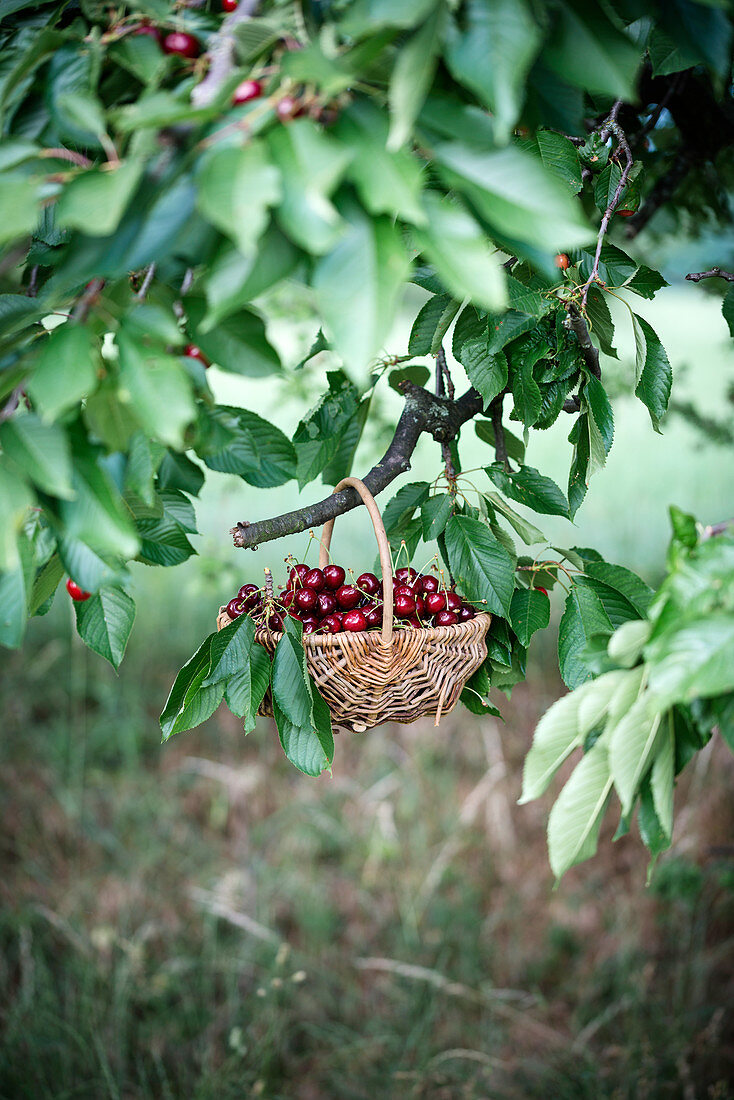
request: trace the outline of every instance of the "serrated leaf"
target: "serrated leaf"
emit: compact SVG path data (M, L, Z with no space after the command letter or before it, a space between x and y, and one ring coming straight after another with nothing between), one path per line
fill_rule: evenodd
M569 475L568 489L569 517L573 520L586 495L588 489L590 457L589 413L584 412L577 419L569 435L569 440L574 444L574 448Z
M435 354L461 304L446 294L436 295L427 301L419 312L413 324L408 345L408 354L412 356Z
M39 569L34 580L29 601L28 611L29 615L41 614L45 613L42 609L45 605L49 604L64 574L63 568L58 554L54 554L48 562Z
M485 524L470 517L454 515L449 519L445 532L445 538L451 571L468 600L473 603L480 604L486 601L486 610L507 618L514 587L514 563L507 551L492 535Z
M313 718L313 699L302 645L299 639L284 632L276 647L272 667L271 682L274 702L293 726L302 727L310 726Z
M544 534L536 527L513 510L502 497L492 492L481 494L508 522L527 545L531 545L546 541Z
M730 336L734 337L734 285L732 285L727 292L722 302L722 313L729 329Z
M88 600L75 603L76 625L78 633L87 646L105 659L117 670L122 661L135 616L135 602L123 589L114 587L103 587L96 595L92 595Z
M437 64L437 57L441 43L440 35L444 17L443 5L437 4L402 46L395 61L388 88L388 101L390 113L390 127L387 145L388 151L394 152L404 145L412 135L414 124L429 90Z
M200 724L212 715L221 701L224 693L224 680L204 688L202 684L210 664L210 646L215 635L211 634L178 674L175 680L160 719L164 743L175 734L192 728Z
M645 656L650 667L649 686L662 706L680 702L688 702L697 697L712 697L734 689L734 614L726 611L715 611L679 625L675 620L666 630L656 634L646 648Z
M572 866L589 858L595 853L602 820L612 786L606 746L603 740L599 740L580 762L565 785L551 811L548 824L548 846L551 867L557 880Z
M624 668L631 668L637 663L641 656L644 647L650 635L652 625L647 619L628 621L619 626L609 640L607 650L609 657Z
M632 278L627 281L625 285L627 289L631 290L640 296L647 299L652 299L658 291L662 288L670 285L663 277L660 273L642 264L638 269Z
M275 425L247 410L225 405L217 405L207 411L202 440L197 443L196 451L210 469L237 474L255 487L266 488L280 485L296 475L296 457L292 443Z
M423 539L427 542L436 539L444 530L452 512L453 506L453 499L449 493L441 493L429 498L421 505L421 520L423 528Z
M251 652L255 643L255 628L253 620L247 615L241 615L222 629L213 637L210 649L210 666L202 685L205 687L223 680L228 680L249 663Z
M609 764L615 787L622 803L623 813L629 813L641 782L652 762L656 749L656 743L662 715L655 707L655 702L644 692L611 729L609 743Z
M559 638L558 642L559 666L562 678L569 687L575 688L590 678L591 674L579 655L594 634L612 634L612 626L599 598L591 589L575 585L567 597L565 609L559 625Z
M660 421L667 410L672 383L672 372L666 352L655 332L646 320L633 314L636 331L639 326L645 345L645 356L638 373L638 379L635 391L636 396L648 407L654 430L660 432ZM638 344L638 366L639 364L639 342Z
M225 685L225 701L232 712L244 719L244 733L251 732L255 727L257 714L270 683L271 661L267 652L262 646L254 645L250 651L248 661L244 667L230 676Z
M333 758L333 738L331 733L329 712L320 695L316 694L314 705L314 725L300 726L294 724L274 701L274 714L282 747L287 758L296 767L305 774L316 777L328 768Z
M506 496L542 514L558 515L569 518L569 506L565 496L553 480L531 467L522 465L518 471L506 471L500 463L496 463L484 469L488 476Z
M672 710L663 719L664 724L659 738L658 749L651 771L650 783L656 814L665 835L669 840L672 839L675 766L675 734Z
M246 145L215 147L200 162L197 178L197 206L208 221L234 240L242 254L246 256L253 253L258 239L268 224L270 207L278 204L282 196L280 172L269 160L264 142L251 138Z
M513 593L510 608L510 620L514 631L522 644L527 646L533 633L548 626L550 619L550 602L547 595L534 589L516 589Z
M7 456L18 465L38 488L57 497L67 499L73 496L71 456L66 434L59 425L45 424L35 415L31 413L22 416L18 415L6 421L0 428L0 445Z
M183 449L185 428L195 419L195 408L190 383L176 357L162 354L152 354L127 333L123 322L115 337L120 356L120 399L128 402L140 426L151 438L158 439L177 449Z
M579 566L589 576L620 593L642 617L646 615L652 599L654 592L643 580L630 570L622 566L600 560L586 560Z
M138 519L136 526L140 537L140 548L138 554L138 560L146 564L170 567L180 564L197 553L179 523L173 517L164 515L162 518Z
M103 170L96 168L82 173L71 180L60 194L55 205L55 216L59 226L66 226L80 230L87 234L102 237L110 235L115 232L142 176L144 165L141 160L129 159L112 168L108 163Z
M505 442L509 458L520 464L524 462L525 454L525 445L521 439L516 436L508 429L504 427ZM495 443L495 435L492 423L488 420L476 420L474 426L478 438L494 447Z
M602 439L605 454L608 454L611 448L614 436L614 418L610 402L601 381L590 374L585 381L584 391L592 417Z
M590 334L597 343L603 353L617 359L619 354L613 344L614 334L614 324L602 289L596 285L592 285L589 289L586 306L586 310L589 323Z
M540 155L545 167L557 177L572 194L577 194L582 188L581 168L577 151L573 143L564 135L548 129L539 129L535 135Z
M53 420L61 413L77 404L82 397L93 391L97 383L96 366L93 357L94 347L92 333L82 325L72 322L67 322L54 329L42 345L42 349L33 374L28 384L28 391L34 405L41 413L44 419Z

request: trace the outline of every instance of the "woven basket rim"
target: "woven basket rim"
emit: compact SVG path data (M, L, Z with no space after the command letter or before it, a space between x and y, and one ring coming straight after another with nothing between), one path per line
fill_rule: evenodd
M306 648L324 647L331 648L343 644L344 638L367 638L371 646L389 648L399 636L408 632L412 638L417 636L423 642L444 641L475 631L477 622L480 626L486 620L488 628L493 616L488 612L479 612L471 619L457 624L417 628L396 626L392 641L385 646L380 630L358 632L340 631L334 634L311 634L303 636L302 641ZM280 631L269 632L263 628L256 630L256 640L269 639L277 642L284 634ZM220 616L227 613L224 605L220 610Z

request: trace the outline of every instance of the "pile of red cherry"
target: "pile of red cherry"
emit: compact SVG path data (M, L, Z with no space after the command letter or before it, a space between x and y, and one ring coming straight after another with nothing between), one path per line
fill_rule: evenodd
M231 620L248 613L261 626L276 632L282 631L284 615L289 615L303 622L303 634L320 633L358 632L379 628L383 620L383 585L371 571L361 574L354 583L346 583L346 570L338 565L330 564L321 569L298 564L291 568L286 586L271 596L252 583L244 584L225 609ZM397 568L394 578L394 618L398 627L421 628L452 625L474 618L477 611L433 574L419 574L411 567Z

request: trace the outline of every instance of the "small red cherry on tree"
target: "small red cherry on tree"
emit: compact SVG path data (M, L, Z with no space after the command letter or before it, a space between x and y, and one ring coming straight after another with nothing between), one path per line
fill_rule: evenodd
M158 45L161 45L163 36L159 29L149 24L138 24L131 29L131 35L136 36L148 36L154 39Z
M564 253L560 253L555 256L555 265L560 269L564 271L568 269L570 263L568 255Z
M189 344L184 348L183 356L195 360L201 363L206 368L210 367L210 362L199 347L197 345Z
M87 600L91 597L91 593L82 589L76 582L69 578L66 582L66 589L70 597L77 602L82 602Z
M263 86L260 81L248 79L242 82L236 87L232 97L232 101L233 105L239 105L261 97L263 93Z
M281 122L288 122L302 114L303 110L295 98L288 96L284 96L278 102L275 109L277 115Z
M626 217L631 217L635 215L637 211L635 209L627 208L623 208L614 212L619 216Z
M222 10L226 13L231 13L237 10L238 4L238 0L221 0L221 4Z
M544 588L540 586L538 586L535 590L543 594L547 597L548 597L548 591Z
M200 45L197 39L192 35L185 32L171 32L164 37L162 43L162 49L167 54L180 56L189 59L193 59L199 56L200 50Z

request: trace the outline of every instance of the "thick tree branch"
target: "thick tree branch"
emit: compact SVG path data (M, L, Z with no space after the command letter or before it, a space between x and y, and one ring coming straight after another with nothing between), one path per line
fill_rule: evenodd
M705 272L691 273L686 274L685 279L697 283L704 279L715 277L734 283L734 273L724 271L720 268L716 266Z
M583 316L572 304L568 309L567 326L577 336L581 352L589 372L597 378L601 380L601 372L598 349L592 343L588 326Z
M475 390L471 389L454 401L432 395L426 390L406 380L401 387L405 395L405 405L391 442L382 458L362 479L374 496L384 489L397 477L410 468L410 460L421 434L427 433L440 443L449 442L456 437L462 425L483 410L483 400ZM231 531L235 546L252 549L264 542L322 525L327 521L356 507L362 502L355 490L349 489L331 495L312 505L273 518L252 523L241 521Z
M235 68L235 54L236 40L233 32L237 26L251 18L258 5L258 0L240 0L236 9L225 18L219 31L213 38L211 47L208 52L210 63L209 70L205 78L192 89L191 98L193 105L198 108L209 106L216 98L220 89L225 83Z

